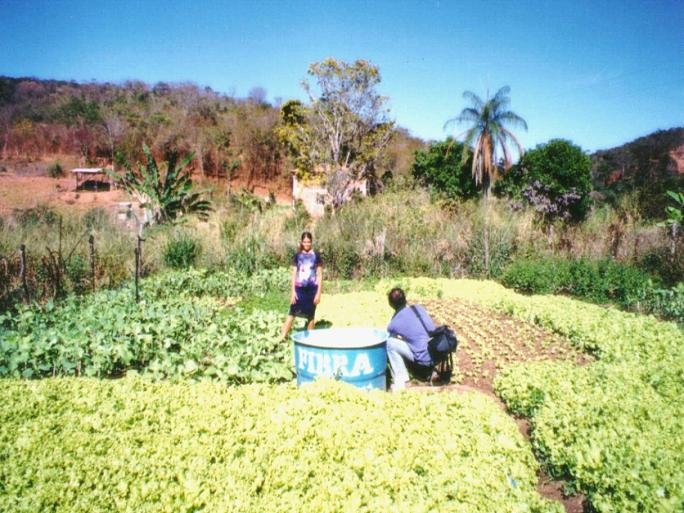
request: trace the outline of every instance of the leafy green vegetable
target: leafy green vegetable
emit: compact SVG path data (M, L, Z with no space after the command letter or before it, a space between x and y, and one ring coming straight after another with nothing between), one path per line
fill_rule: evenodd
M207 378L233 383L289 381L293 377L290 343L279 338L283 313L251 309L248 313L243 308L231 306L237 301L229 295L265 292L281 286L283 273L276 271L265 272L249 278L226 273L210 274L198 271L184 273L173 273L144 281L142 302L134 303L130 290L103 291L84 298L70 298L58 307L49 304L42 308L22 307L16 317L6 320L7 328L0 327L0 376L8 376L30 378L59 375L79 375L103 377L117 377L132 370L158 378Z
M252 385L229 387L213 383L169 384L129 378L113 381L62 378L37 381L4 380L0 400L0 510L21 513L51 511L68 513L123 511L150 512L184 511L284 512L430 512L438 505L440 510L467 513L511 512L562 513L561 504L543 499L535 491L537 463L516 425L491 399L477 394L391 394L361 391L342 383L324 382L303 387Z

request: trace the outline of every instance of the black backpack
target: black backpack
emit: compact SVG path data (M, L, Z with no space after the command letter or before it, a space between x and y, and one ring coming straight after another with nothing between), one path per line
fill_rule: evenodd
M442 325L437 327L433 330L428 330L426 325L414 304L411 309L419 320L427 333L430 337L428 344L428 351L433 362L438 364L448 359L452 353L457 349L458 344L458 340L456 335L448 325Z

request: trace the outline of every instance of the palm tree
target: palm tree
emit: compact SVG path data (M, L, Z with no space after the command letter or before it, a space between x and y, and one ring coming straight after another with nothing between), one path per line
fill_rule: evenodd
M518 126L527 130L527 122L517 114L507 109L510 102L510 86L505 86L500 88L494 96L484 101L477 95L470 91L465 91L462 96L471 103L470 107L464 108L458 116L447 121L444 128L454 123L469 123L473 125L463 133L465 147L462 157L462 165L466 162L470 155L471 147L473 152L472 167L472 173L477 185L483 187L485 201L498 174L499 162L503 162L504 169L508 169L511 164L511 153L508 144L512 142L517 148L518 152L521 156L524 150L517 139L507 126Z
M485 222L483 235L484 265L487 276L490 271L490 262L488 216L488 198L492 184L496 180L501 162L505 170L511 166L511 154L508 143L512 142L517 148L519 155L523 155L523 148L507 126L518 126L527 130L527 122L517 114L508 110L510 86L502 86L493 97L484 101L472 91L465 91L462 96L471 103L470 107L464 108L458 116L445 122L445 128L454 123L468 123L472 126L464 132L464 147L461 164L465 164L470 155L471 147L473 152L472 163L472 172L476 185L483 187L483 205Z

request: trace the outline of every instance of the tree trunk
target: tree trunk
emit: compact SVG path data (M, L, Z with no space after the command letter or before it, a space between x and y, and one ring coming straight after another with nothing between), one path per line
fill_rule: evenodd
M111 154L112 168L112 172L116 172L115 153L115 146L113 140L111 140L110 143Z
M5 133L3 148L2 154L2 158L5 159L7 158L7 152L9 140L9 128Z
M485 274L488 278L490 275L490 257L489 234L489 224L488 201L488 190L485 189L483 200L484 221L483 238L484 264Z
M674 263L676 255L677 232L678 228L677 223L673 222L671 226L671 258Z
M196 147L196 157L198 161L201 177L204 178L205 176L204 164L203 159L203 155L202 144L197 142Z

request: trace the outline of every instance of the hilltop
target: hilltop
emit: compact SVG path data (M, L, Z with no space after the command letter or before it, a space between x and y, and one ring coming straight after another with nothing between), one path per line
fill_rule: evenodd
M636 191L646 216L661 215L663 193L667 190L680 190L684 188L684 126L665 130L660 130L617 147L595 152L591 157L593 165L592 176L595 190L602 192L611 200L627 193Z
M159 82L152 85L139 81L127 81L120 84L50 80L25 77L19 78L0 76L0 157L6 167L20 167L23 174L39 174L45 163L59 159L82 166L91 165L122 166L126 161L133 162L141 158L142 143L146 143L157 156L172 148L183 154L194 152L193 168L200 177L236 180L251 190L260 186L277 190L288 187L291 168L276 130L280 123L280 101L273 104L266 101L266 91L255 87L246 98L238 98L190 83L174 83ZM386 161L375 171L378 178L388 171L396 175L406 174L412 162L414 150L425 144L404 129L396 127Z

